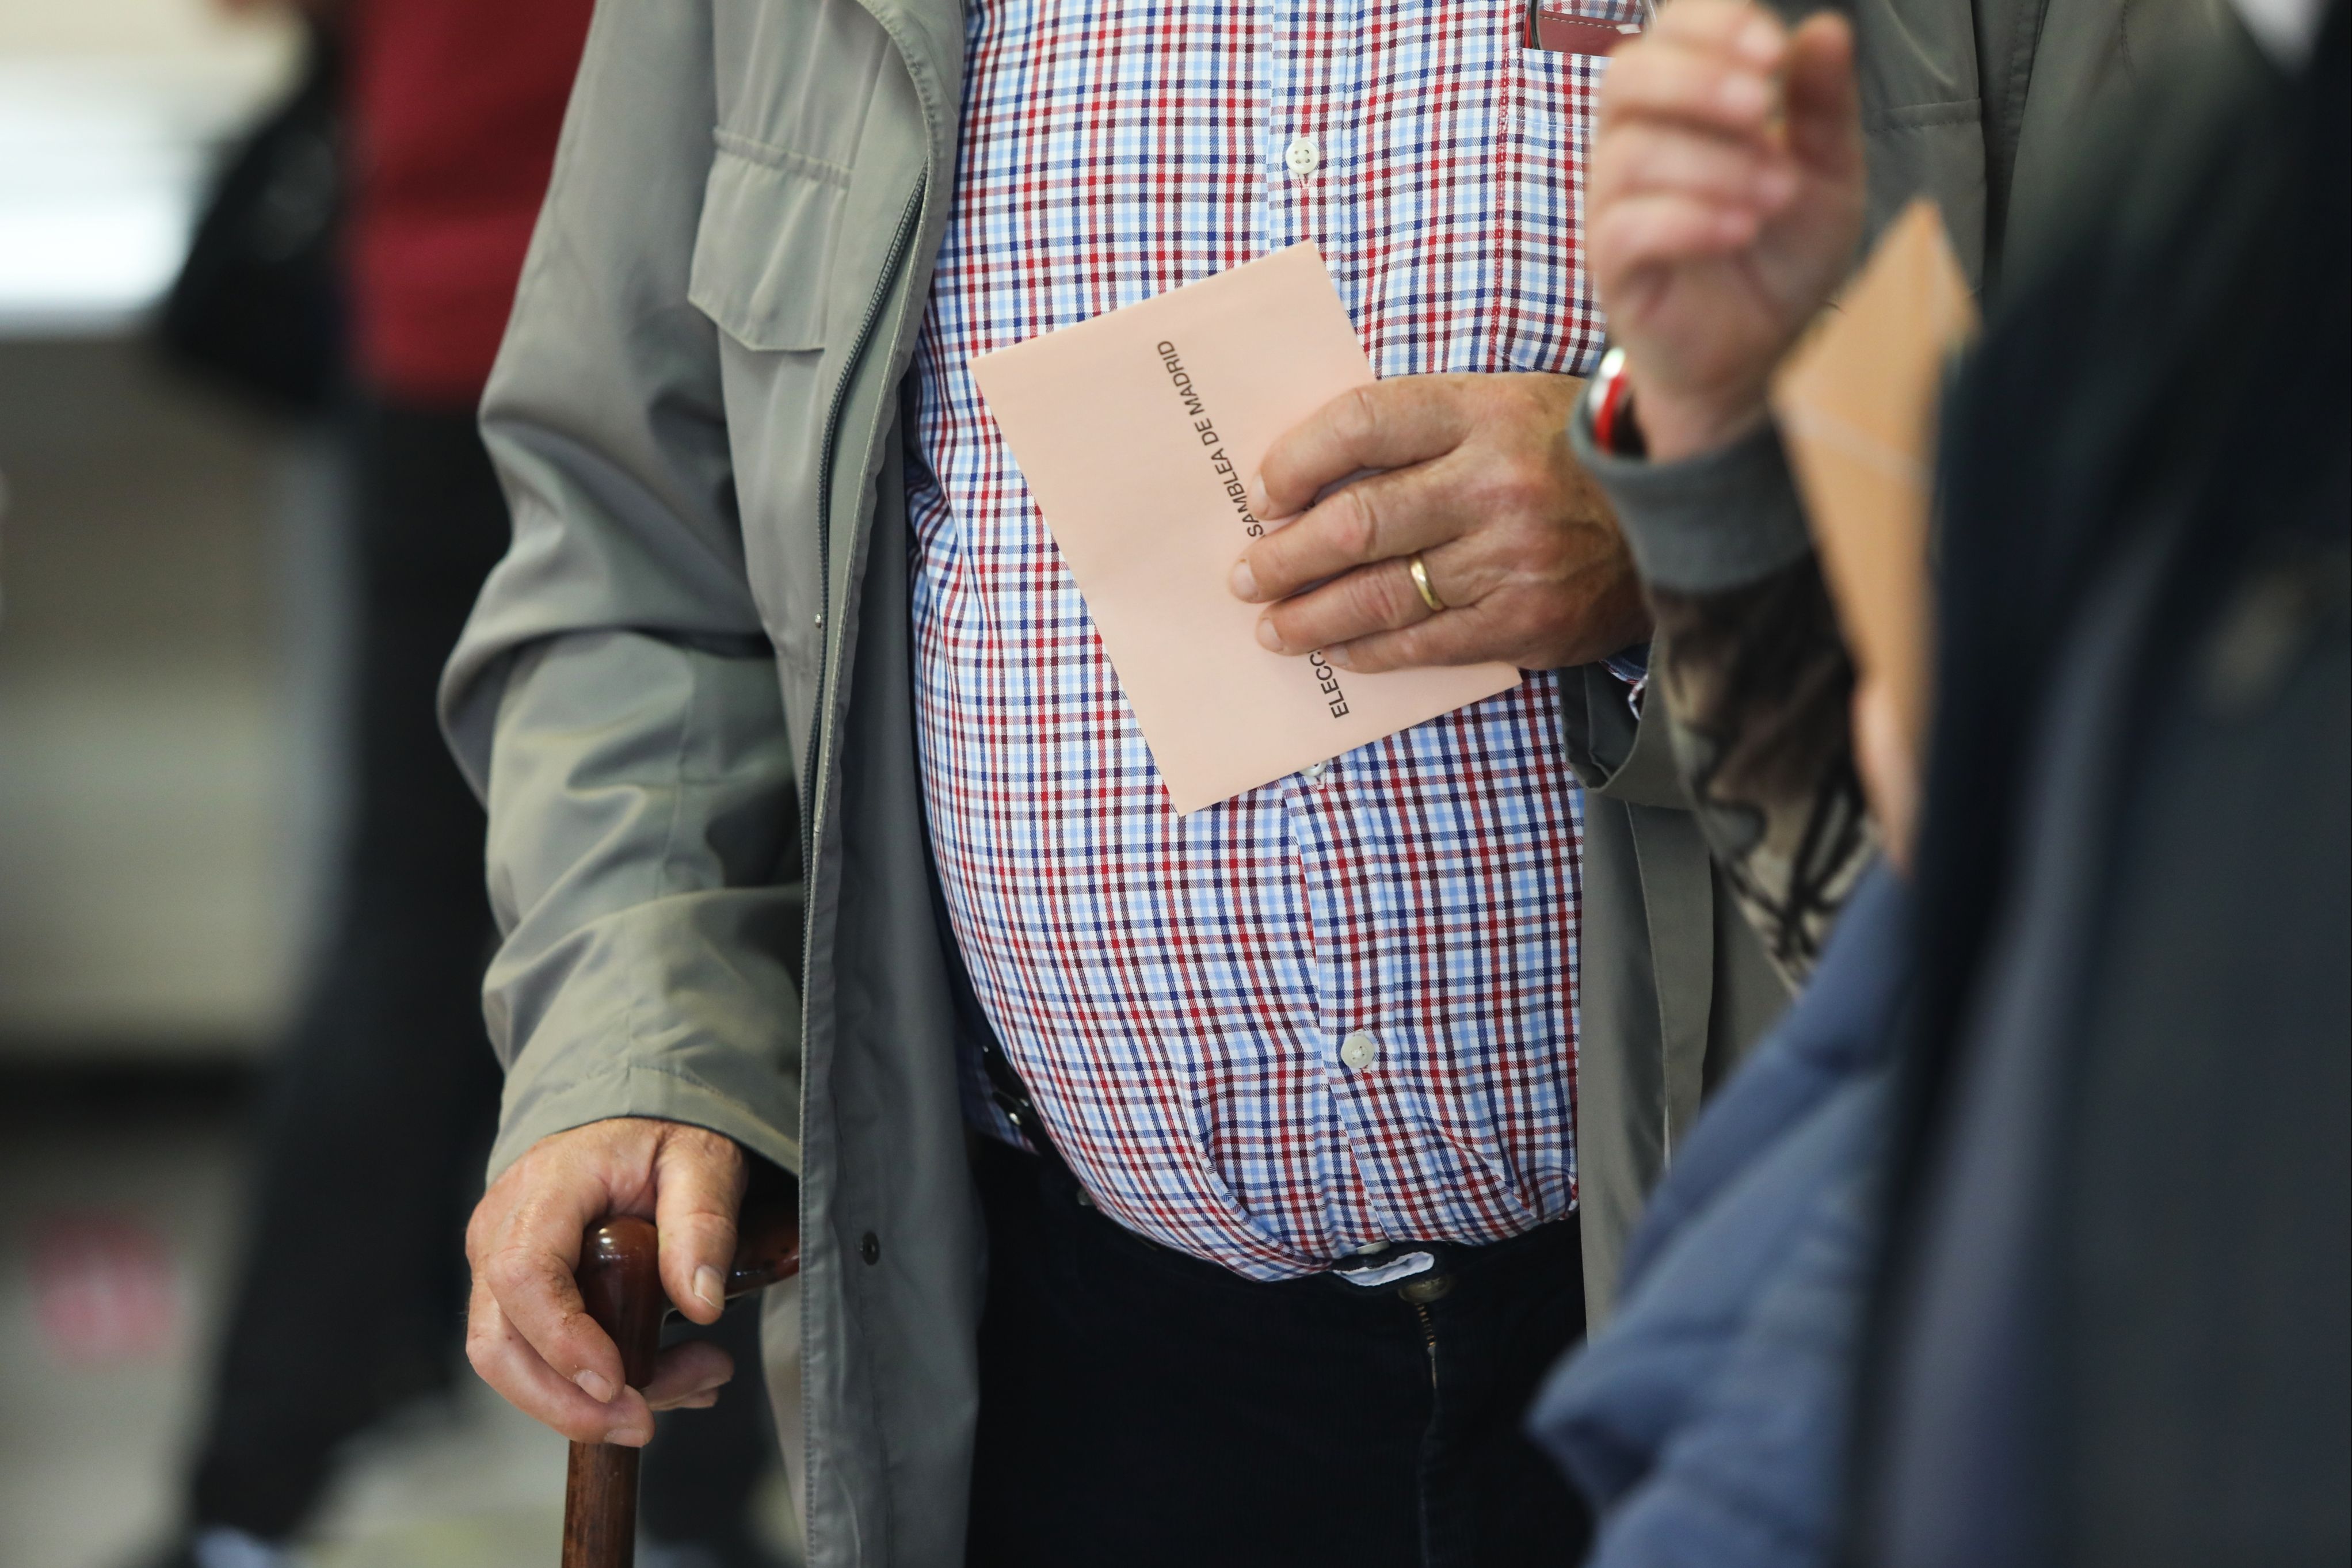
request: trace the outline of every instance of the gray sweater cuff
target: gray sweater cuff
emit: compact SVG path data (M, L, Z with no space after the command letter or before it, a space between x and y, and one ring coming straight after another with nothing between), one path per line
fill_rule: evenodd
M1608 455L1596 449L1581 405L1570 425L1573 450L1611 499L1643 579L1653 588L1688 593L1720 592L1751 584L1806 557L1813 548L1776 426L1768 421L1752 433L1717 451L1667 465Z

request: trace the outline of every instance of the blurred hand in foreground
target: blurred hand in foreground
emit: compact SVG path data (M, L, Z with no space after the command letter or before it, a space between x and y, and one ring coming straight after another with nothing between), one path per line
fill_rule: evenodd
M1654 460L1673 461L1723 445L1762 421L1767 381L1777 361L1846 275L1856 255L1864 200L1864 171L1850 26L1841 16L1820 12L1790 34L1771 13L1748 0L1678 0L1662 9L1651 33L1616 51L1602 89L1585 225L1587 254L1614 340L1622 346L1640 423Z
M1249 490L1252 513L1269 525L1296 517L1254 543L1234 569L1232 591L1245 601L1271 605L1259 622L1259 640L1276 652L1301 655L1320 649L1339 667L1363 672L1495 661L1537 671L1596 661L1647 636L1648 616L1628 552L1607 502L1568 448L1568 419L1583 382L1551 373L1406 375L1359 388L1336 399L1276 441ZM1411 573L1416 556L1441 610L1432 609ZM1329 486L1375 470L1327 495Z
M491 1184L471 1218L466 1243L473 1277L466 1348L477 1374L518 1408L573 1440L641 1446L652 1438L655 1410L710 1405L734 1368L725 1350L693 1340L661 1353L651 1385L642 1392L625 1386L621 1351L587 1313L574 1278L586 1228L613 1214L651 1218L658 1229L658 1275L670 1301L696 1323L713 1323L724 1307L725 1281L736 1245L737 1215L748 1177L747 1157L732 1140L700 1128L642 1117L596 1122L541 1139Z

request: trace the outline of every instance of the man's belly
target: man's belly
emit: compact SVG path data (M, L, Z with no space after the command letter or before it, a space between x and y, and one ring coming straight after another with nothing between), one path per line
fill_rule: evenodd
M1551 675L1182 819L1175 815L1073 587L1039 573L982 607L952 571L917 583L918 724L930 828L951 920L981 1002L1063 1154L1106 1211L1156 1239L1261 1278L1299 1274L1380 1239L1493 1240L1523 1231L1573 1207L1579 797L1563 760Z

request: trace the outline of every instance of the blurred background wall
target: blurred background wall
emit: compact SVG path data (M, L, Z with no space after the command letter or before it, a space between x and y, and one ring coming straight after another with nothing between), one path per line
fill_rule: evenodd
M297 42L282 16L233 20L199 0L0 0L0 472L10 490L0 552L0 1060L84 1068L168 1059L194 1065L248 1057L274 1037L287 1011L314 905L333 773L321 681L331 676L335 544L326 474L301 432L253 416L161 370L138 331L173 275L219 147L283 87Z
M0 1568L150 1568L189 1562L191 1459L219 1395L214 1369L250 1224L268 1107L299 1101L277 1062L341 900L355 622L362 619L348 412L302 419L268 413L165 363L154 326L225 159L293 89L304 68L304 31L286 4L222 0L0 0ZM446 1323L451 1389L402 1396L346 1445L290 1549L305 1568L497 1568L556 1559L565 1448L463 1373L454 1305ZM790 1553L790 1500L769 1444L730 1495L753 1546ZM667 1416L646 1473L694 1479L705 1449L741 1426ZM251 1389L329 1386L273 1324ZM541 39L546 142L570 66ZM430 1186L394 1136L373 1155L405 1192ZM326 1239L263 1226L269 1258L308 1253ZM438 0L442 47L466 47L463 0ZM322 1322L313 1346L347 1350L359 1334ZM586 5L542 0L557 37ZM384 1369L353 1353L343 1382L356 1388ZM742 1379L738 1411L761 1407L758 1375ZM401 1113L367 1102L377 1125L402 1129ZM698 1496L648 1482L648 1500ZM464 429L470 394L443 412ZM341 1267L308 1275L349 1289Z
M288 85L299 52L296 28L278 12L233 18L205 0L0 0L0 1564L6 1568L122 1568L170 1531L237 1237L257 1067L284 1029L332 893L325 874L341 788L333 696L341 659L343 509L324 434L243 408L164 368L142 333L178 263L219 155ZM551 1562L562 1446L470 1387L457 1396L370 1437L328 1509L316 1560L333 1568Z
M15 1568L113 1568L170 1526L184 1448L234 1247L251 1067L281 1031L319 906L337 774L326 695L333 676L338 508L315 435L249 413L163 369L141 334L178 267L205 186L222 150L287 84L299 40L283 16L233 18L201 0L0 0L0 1561Z

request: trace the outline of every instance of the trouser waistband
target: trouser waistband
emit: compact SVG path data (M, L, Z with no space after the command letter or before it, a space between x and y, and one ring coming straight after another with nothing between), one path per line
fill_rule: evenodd
M1102 1211L1067 1164L981 1133L973 1139L982 1158L1013 1160L1066 1201L1084 1209L1098 1223L1158 1259L1217 1278L1246 1285L1338 1290L1345 1295L1394 1294L1414 1305L1440 1299L1467 1274L1507 1270L1522 1257L1547 1256L1559 1248L1580 1249L1575 1213L1520 1234L1488 1243L1393 1239L1375 1252L1356 1254L1314 1274L1272 1281L1249 1279L1218 1262L1168 1245L1135 1230Z

